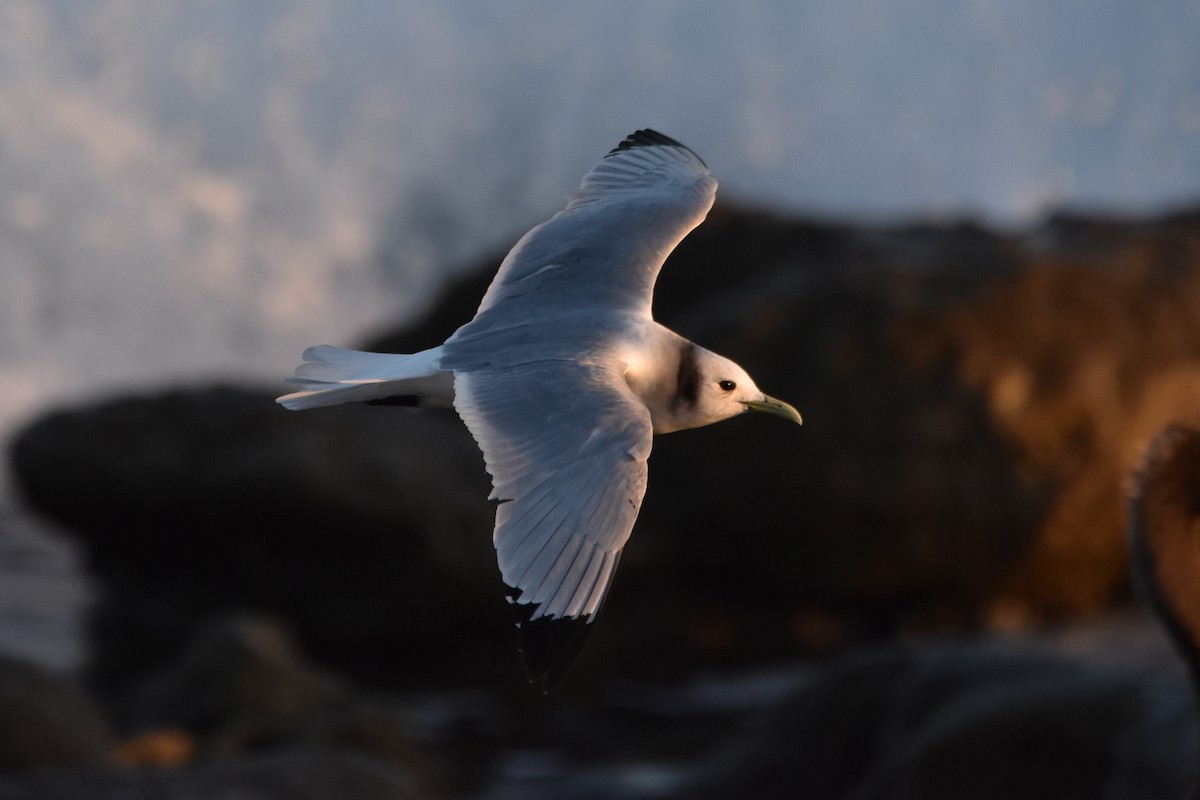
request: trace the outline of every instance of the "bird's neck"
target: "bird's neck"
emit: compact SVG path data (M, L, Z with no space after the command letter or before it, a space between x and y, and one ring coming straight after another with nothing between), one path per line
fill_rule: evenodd
M697 360L703 352L701 348L658 324L647 327L635 340L628 343L625 349L625 378L632 391L646 406L650 413L655 434L671 432L697 426L691 423L688 412L696 407L700 379Z

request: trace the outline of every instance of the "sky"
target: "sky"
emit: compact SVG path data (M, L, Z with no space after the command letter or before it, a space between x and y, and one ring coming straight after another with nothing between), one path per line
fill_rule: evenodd
M721 183L720 198L778 211L865 222L971 217L1007 227L1030 226L1058 207L1142 215L1200 201L1200 3L1195 0L861 0L846 2L671 0L585 4L554 2L315 0L204 3L179 0L10 0L0 5L0 365L5 375L0 436L52 404L90 402L126 392L223 378L271 383L290 371L306 344L348 343L417 314L448 278L556 211L589 167L631 130L653 127L696 149Z

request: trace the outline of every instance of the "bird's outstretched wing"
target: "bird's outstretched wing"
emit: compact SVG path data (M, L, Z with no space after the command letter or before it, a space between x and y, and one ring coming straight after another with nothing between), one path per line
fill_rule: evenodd
M584 177L580 187L562 211L527 233L508 254L483 299L476 321L503 303L506 315L520 314L522 309L552 305L557 308L598 307L650 315L653 286L663 262L676 245L705 218L714 201L717 184L700 158L678 142L648 129L629 135Z
M505 259L474 317L444 344L440 367L455 372L455 407L483 451L499 504L493 540L519 629L519 641L531 679L548 690L563 678L603 601L644 496L652 430L649 411L627 386L619 353L623 340L649 324L654 281L669 252L705 217L713 202L716 184L703 162L686 147L654 131L638 131L625 139L586 175L564 210L523 237Z
M644 496L652 433L649 412L633 395L613 367L564 361L543 362L455 374L455 407L482 450L494 487L492 498L499 501L494 537L500 569L518 625L518 640L532 682L541 682L546 692L559 682L575 657L603 601Z

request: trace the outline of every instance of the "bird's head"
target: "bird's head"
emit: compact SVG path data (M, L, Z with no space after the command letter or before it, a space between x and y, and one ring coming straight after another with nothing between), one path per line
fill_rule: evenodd
M769 413L802 424L801 415L793 406L764 394L742 367L729 359L693 345L694 353L680 360L675 389L670 404L670 431L705 426L750 411Z

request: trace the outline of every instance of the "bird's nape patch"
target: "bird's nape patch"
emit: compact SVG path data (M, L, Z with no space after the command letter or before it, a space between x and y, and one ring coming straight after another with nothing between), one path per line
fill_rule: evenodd
M685 408L695 407L699 399L701 377L698 364L698 349L696 345L686 340L680 347L675 387L670 400L670 408L675 411Z
M571 668L591 630L592 615L583 615L576 618L543 616L536 619L531 619L537 607L533 604L518 602L522 590L506 585L506 592L517 629L518 648L522 654L524 662L531 684L540 685L543 692L548 693L558 686Z

